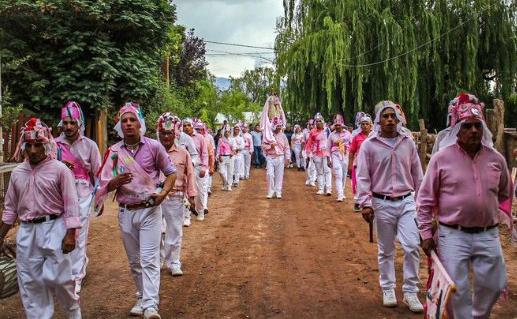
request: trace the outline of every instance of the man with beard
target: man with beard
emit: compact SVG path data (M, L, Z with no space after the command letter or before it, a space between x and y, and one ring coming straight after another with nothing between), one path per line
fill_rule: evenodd
M100 156L98 147L96 143L90 139L84 136L85 120L79 104L73 101L69 101L61 108L61 121L58 126L61 128L62 134L56 139L57 147L57 159L62 162L70 168L75 178L75 183L79 200L79 206L81 222L81 229L77 239L76 248L71 254L72 260L72 271L76 284L76 293L80 293L81 289L82 281L86 274L86 268L88 261L86 252L91 204L93 199L92 197L95 181L95 176L100 166Z
M115 130L123 140L110 147L105 156L100 172L100 187L96 194L96 206L101 205L109 193L116 190L116 198L119 204L119 224L124 245L137 290L137 302L130 311L131 315L139 316L143 315L145 319L161 317L158 313L160 278L160 249L162 218L161 204L175 183L176 170L163 146L157 141L144 136L146 130L145 121L138 105L131 102L123 106L119 112L119 121L115 126ZM166 179L162 187L159 179L161 173L165 175Z
M23 128L15 156L19 161L23 156L26 160L13 170L6 195L0 230L0 248L7 233L17 220L20 221L16 243L16 258L18 282L20 294L27 319L49 319L53 317L54 309L54 295L69 319L81 319L79 297L75 292L75 283L72 271L72 259L70 254L75 248L77 235L81 226L78 200L74 177L68 167L51 157L56 148L49 128L38 119L32 117Z
M419 280L419 264L420 260L419 249L420 240L417 226L415 222L416 214L416 208L413 193L418 191L422 178L422 169L415 144L402 128L403 119L400 106L390 101L382 101L376 107L374 134L362 144L357 163L357 190L363 218L370 223L375 220L378 237L378 257L380 277L380 284L383 294L383 306L388 307L395 307L397 303L395 292L396 283L395 268L395 238L399 241L404 252L403 276L404 280L402 288L404 295L403 301L412 312L423 312L423 307L417 297Z

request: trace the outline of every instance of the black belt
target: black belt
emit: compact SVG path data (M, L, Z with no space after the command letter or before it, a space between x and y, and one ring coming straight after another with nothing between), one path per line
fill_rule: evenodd
M45 216L37 217L30 220L25 221L21 221L24 223L37 224L43 223L48 221L57 219L57 218L61 216L55 215L47 215Z
M495 224L490 226L482 227L466 227L459 225L451 225L440 222L438 223L441 225L450 228L456 229L462 231L466 233L477 233L484 232L491 229L498 227L499 224Z
M218 155L222 157L228 157L233 155Z
M372 195L373 197L385 200L394 201L398 201L402 200L407 197L411 195L411 192L404 195L396 197L392 197L387 195L383 195L378 193L372 193Z

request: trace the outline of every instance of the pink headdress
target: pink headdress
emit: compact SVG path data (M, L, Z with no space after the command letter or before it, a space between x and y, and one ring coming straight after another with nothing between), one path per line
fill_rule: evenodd
M136 103L132 102L128 102L123 106L122 106L118 113L117 118L117 122L114 128L117 132L119 136L119 137L123 138L124 137L121 126L121 120L123 115L127 113L131 113L135 115L140 123L141 126L140 131L141 136L145 135L146 129L145 120L141 111L140 106Z
M314 119L309 119L307 123L307 127L309 125L314 125Z
M410 137L410 132L402 126L406 123L405 116L400 105L388 100L386 100L378 103L375 107L375 113L376 113L373 132L376 134L380 133L381 127L380 128L381 115L383 111L389 108L393 109L398 120L397 129L398 133L401 134L406 135Z
M276 118L273 118L271 125L273 130L274 130L279 126L283 128L284 126L284 124L282 118L278 117L274 117Z
M27 142L36 142L41 143L45 145L45 154L53 156L55 153L55 143L53 137L51 133L51 128L42 123L40 119L36 118L32 118L26 122L24 126L21 130L21 135L17 145L16 150L13 156L14 160L20 161Z
M182 125L181 120L176 116L169 112L166 112L161 115L158 120L157 125L157 137L160 130L161 131L174 131L174 132L177 137L181 133Z
M366 113L362 112L357 112L355 116L355 122L356 128L359 128L362 121L360 120L366 115L367 115Z
M345 125L345 122L343 116L340 114L336 114L334 117L334 119L333 124L336 125L341 125L341 126Z
M451 126L453 126L460 121L469 118L475 118L480 120L484 122L483 112L484 108L484 104L479 102L478 98L476 96L462 92L461 94L452 101L451 120Z
M197 130L198 129L205 129L205 125L204 124L200 119L195 118L192 120L192 124L193 128Z
M318 112L314 117L314 121L320 120L324 123L325 122L323 116L321 115L322 114Z
M59 122L58 127L62 127L63 125L63 121L66 117L70 117L73 120L77 121L77 123L80 128L80 132L83 136L84 135L85 125L85 120L84 115L79 104L77 102L73 101L68 101L61 109L61 115L60 117L61 121Z

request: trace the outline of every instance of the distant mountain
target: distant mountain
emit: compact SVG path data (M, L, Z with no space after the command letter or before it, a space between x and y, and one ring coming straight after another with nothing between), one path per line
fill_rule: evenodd
M220 77L216 77L215 82L216 87L220 90L223 91L225 91L229 89L231 84L230 80L227 78Z

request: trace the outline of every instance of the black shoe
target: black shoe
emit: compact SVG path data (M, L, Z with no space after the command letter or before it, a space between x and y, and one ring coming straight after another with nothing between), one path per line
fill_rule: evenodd
M210 212L209 211L208 209L204 209L204 215L206 215Z
M196 216L198 216L198 214L194 207L191 206L190 208L190 212Z
M355 203L354 205L354 209L352 209L356 212L362 211L361 210L361 209L358 203Z

